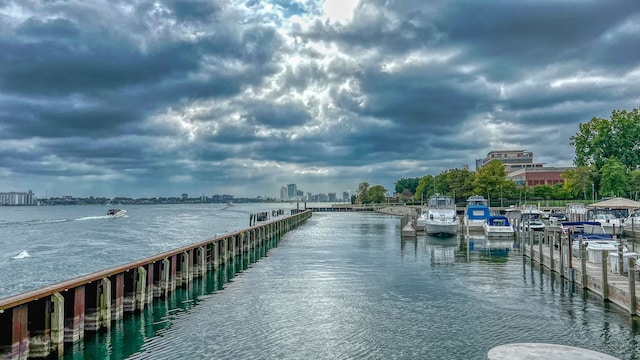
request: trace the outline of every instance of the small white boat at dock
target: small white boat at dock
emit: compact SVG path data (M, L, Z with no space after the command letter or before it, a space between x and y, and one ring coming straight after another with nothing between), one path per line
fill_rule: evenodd
M505 237L513 237L515 233L514 229L510 223L508 217L501 215L497 215L493 216L490 216L483 225L484 233L488 238Z

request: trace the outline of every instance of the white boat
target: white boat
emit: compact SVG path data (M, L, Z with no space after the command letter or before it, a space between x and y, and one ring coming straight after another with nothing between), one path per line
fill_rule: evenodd
M545 225L542 220L542 216L543 212L539 207L532 205L524 205L521 209L521 223L520 228L524 231L532 230L535 231L544 231Z
M582 203L571 203L566 205L566 210L565 215L567 221L574 221L572 222L581 221L586 221L586 217L587 211L586 205Z
M610 235L612 234L607 234L605 230L599 222L593 222L580 221L576 222L561 222L560 225L561 237L567 238L571 237L572 255L575 257L579 257L580 245L581 242L588 246L592 243L596 243L601 247L605 245L617 248L619 242Z
M514 229L511 225L508 218L502 215L497 215L495 216L491 216L487 219L483 225L485 235L489 238L502 237L513 237L515 233Z
M628 236L635 237L636 233L640 232L640 210L631 211L627 218L624 220L624 224L623 235Z
M430 235L436 235L449 236L457 234L459 225L455 204L450 196L439 195L435 195L429 198L428 205L427 216L425 222L425 232Z
M123 209L109 209L107 212L107 217L117 218L122 217L123 217L126 215L127 211Z
M416 220L416 230L421 231L423 231L425 229L426 221L428 217L428 210L429 209L423 208L420 215Z
M616 217L611 210L607 209L590 209L587 213L587 221L594 222L599 222L602 226L607 234L616 235L621 235L623 231L624 227L624 220Z
M465 210L465 225L468 227L469 231L475 231L473 230L482 231L483 229L483 225L486 221L491 215L487 200L483 196L475 195L467 198L467 206Z

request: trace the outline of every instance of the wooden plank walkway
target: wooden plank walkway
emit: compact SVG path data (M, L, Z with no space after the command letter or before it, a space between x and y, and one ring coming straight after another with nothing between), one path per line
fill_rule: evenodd
M586 260L586 250L584 253L585 261L571 253L570 242L566 239L562 239L562 251L552 246L556 241L560 242L559 233L553 231L545 231L544 235L535 237L525 233L521 243L523 255L531 259L531 261L561 275L564 278L602 297L604 301L615 303L628 311L631 316L639 316L640 303L635 293L638 286L638 271L635 265L635 259L629 259L629 272L621 274L611 270L620 268L620 262L612 265L609 258L603 254L604 262L598 263Z

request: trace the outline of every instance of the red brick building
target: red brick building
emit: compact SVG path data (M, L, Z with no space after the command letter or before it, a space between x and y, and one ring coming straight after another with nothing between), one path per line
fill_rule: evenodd
M536 167L534 168L525 168L513 171L507 174L507 178L512 180L519 186L533 187L537 185L550 185L552 186L558 183L563 183L563 180L560 176L563 172L570 169L575 169L572 167Z

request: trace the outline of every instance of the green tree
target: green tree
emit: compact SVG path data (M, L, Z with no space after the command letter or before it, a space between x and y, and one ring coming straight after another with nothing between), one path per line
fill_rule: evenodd
M614 157L629 170L635 169L640 162L640 114L636 108L629 112L625 110L613 110L610 120L594 117L590 122L579 125L579 131L570 138L570 144L575 147L575 155L574 162L576 166L594 166L597 171L601 170L607 160Z
M414 197L415 201L425 200L429 198L430 196L434 194L434 186L435 178L431 175L426 175L421 178L417 187Z
M368 194L369 192L370 184L367 182L361 182L358 187L357 191L356 192L356 203L358 203L365 204L369 202Z
M385 203L386 201L386 195L388 191L387 189L380 185L376 185L369 188L368 193L368 197L369 203Z
M506 191L511 191L515 186L514 182L506 178L506 170L503 164L498 160L495 159L483 166L476 172L473 182L473 189L475 194L481 195L490 198L498 198L506 193Z
M533 196L537 198L549 199L551 198L554 191L554 188L550 185L545 184L542 184L534 186L533 191Z
M629 174L629 197L637 200L638 196L640 192L640 169L635 169L637 170L632 170Z
M606 196L617 196L621 194L626 194L626 189L628 188L629 180L625 166L616 158L612 157L605 162L602 168L601 186L600 194Z
M581 197L584 199L591 198L586 194L591 194L591 192L594 187L595 182L594 175L595 171L592 167L584 166L579 166L574 169L570 169L565 171L560 175L563 180L563 188L566 193L569 193L571 198L577 198Z
M411 194L415 194L418 185L420 180L420 178L403 178L395 182L395 193L399 194L401 193L405 193L404 189L405 190L410 190Z

